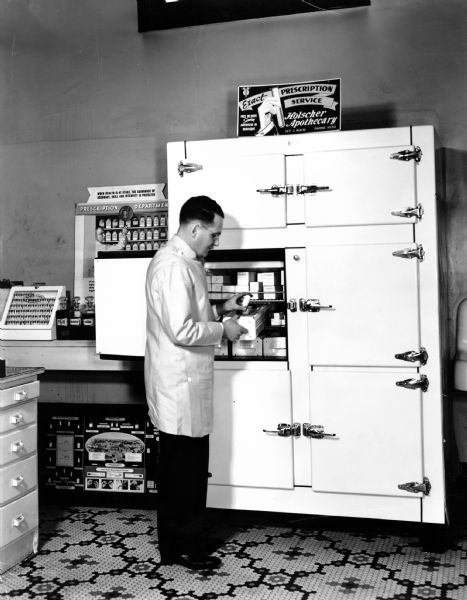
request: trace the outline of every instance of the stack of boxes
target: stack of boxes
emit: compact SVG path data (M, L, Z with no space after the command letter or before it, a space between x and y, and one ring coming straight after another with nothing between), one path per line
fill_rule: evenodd
M232 272L228 274L207 273L207 277L209 296L212 301L226 300L235 294L244 293L250 294L253 302L247 313L239 317L239 323L249 331L236 342L232 343L232 357L260 357L264 356L286 358L287 354L285 335L272 334L268 336L260 336L266 326L285 326L285 314L281 312L273 312L274 302L284 301L284 270L257 271L257 270ZM228 357L229 351L227 340L223 340L222 344L216 348L216 356ZM254 307L254 300L262 302L260 306ZM270 301L266 305L264 301Z
M208 273L207 278L209 295L211 300L225 300L234 294L243 293L247 293L251 294L253 300L284 300L284 271L270 271L261 272L253 271L238 271L236 274L236 283L234 283L235 276L228 274L222 274Z
M238 320L239 324L247 330L247 333L241 335L239 340L232 343L232 352L233 356L263 356L263 351L262 339L259 337L267 322L268 306L261 306L260 308L253 309L249 314L241 315Z
M231 285L232 279L230 275L218 274L207 274L207 280L208 286L209 296L211 300L219 300L226 299L236 293L236 285Z

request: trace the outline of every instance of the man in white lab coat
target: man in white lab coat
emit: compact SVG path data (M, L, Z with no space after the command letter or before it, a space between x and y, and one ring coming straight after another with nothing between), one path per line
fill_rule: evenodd
M222 322L222 315L243 310L239 303L243 294L236 295L216 307L210 305L203 261L210 250L218 245L222 230L224 214L217 202L205 196L197 196L189 199L181 208L179 229L169 242L156 253L149 266L146 281L147 319L147 338L145 358L145 386L150 418L159 432L158 501L158 533L161 562L167 564L181 564L193 569L218 568L221 564L220 558L210 554L203 529L203 518L206 506L209 448L209 436L213 427L213 394L214 346L220 343L223 337L235 342L245 330L238 322L236 314Z

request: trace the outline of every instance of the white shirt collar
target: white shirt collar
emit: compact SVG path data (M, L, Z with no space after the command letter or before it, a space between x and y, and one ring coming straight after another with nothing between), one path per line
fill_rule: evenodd
M197 256L193 249L180 237L176 233L172 238L173 243L178 253L191 259L197 260Z

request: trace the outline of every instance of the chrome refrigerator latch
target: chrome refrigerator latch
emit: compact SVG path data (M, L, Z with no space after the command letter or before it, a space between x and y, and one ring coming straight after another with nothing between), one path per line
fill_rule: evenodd
M300 311L305 312L318 312L321 310L336 310L332 305L321 305L320 300L318 299L305 299L301 298L299 301L299 305Z
M285 423L279 423L276 430L269 430L263 429L263 432L270 434L273 434L286 437L291 436L298 437L301 435L300 428L300 423L293 423L292 425Z
M323 425L313 425L309 423L303 423L302 429L304 437L310 437L316 439L321 439L325 437L336 437L336 433L325 433Z

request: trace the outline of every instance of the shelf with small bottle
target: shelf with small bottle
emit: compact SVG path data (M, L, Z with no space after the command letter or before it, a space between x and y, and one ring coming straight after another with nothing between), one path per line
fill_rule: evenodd
M62 340L95 340L95 319L94 296L88 296L85 299L85 303L81 303L81 298L75 295L70 302L69 296L62 296L59 300L59 308L57 311L56 321L57 339Z
M160 247L166 241L168 236L167 223L167 212L164 213L135 215L130 219L124 220L114 215L110 215L106 217L101 217L96 220L96 229L101 231L102 242L112 249L112 246L119 246L114 250L131 251L157 251Z
M126 227L128 229L132 229L160 227L167 228L167 213L155 213L157 214L145 215L136 215L131 219L124 220L115 215L110 215L107 217L100 217L97 221L97 227L100 227L106 231L114 229L121 230Z

